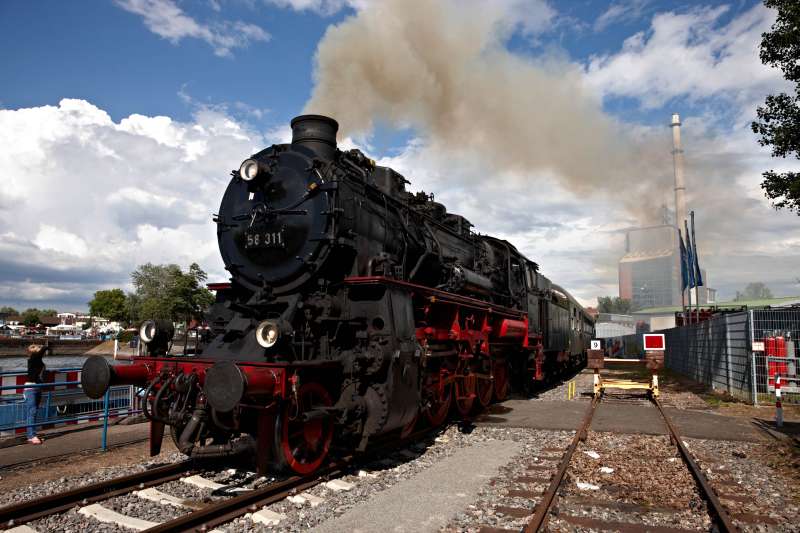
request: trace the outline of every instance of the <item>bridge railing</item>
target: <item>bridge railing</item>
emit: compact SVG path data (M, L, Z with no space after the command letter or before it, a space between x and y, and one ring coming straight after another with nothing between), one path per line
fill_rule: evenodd
M25 385L27 371L0 371L0 437L8 437L25 433L27 427L34 426L38 429L75 426L97 422L103 422L102 441L103 450L107 449L107 435L109 419L140 413L139 389L132 386L112 386L101 399L91 399L86 396L80 386L80 368L62 368L47 372L45 384ZM23 396L24 390L31 388L40 389L41 397L34 424L29 424Z

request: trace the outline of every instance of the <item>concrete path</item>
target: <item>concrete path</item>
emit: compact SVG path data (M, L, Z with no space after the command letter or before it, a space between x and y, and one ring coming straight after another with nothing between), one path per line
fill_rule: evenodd
M490 412L479 417L475 423L479 425L488 425L557 430L574 430L578 428L589 405L588 401L544 401L510 400L493 407ZM763 441L762 435L748 419L724 416L708 412L670 408L664 410L672 419L680 435L692 438L741 441ZM667 434L667 429L654 405L642 405L600 402L592 423L592 430L634 434Z
M589 404L585 401L574 401L546 400L534 401L519 399L514 399L490 406L490 411L477 419L476 424L481 425L496 425L518 427L527 427L541 429L568 430L574 430L580 425Z
M97 427L49 437L45 434L41 435L46 439L42 445L21 444L0 450L0 469L17 464L35 460L40 460L75 454L85 451L101 448L102 440L102 427ZM108 446L115 446L133 443L148 438L149 434L149 424L118 425L110 426L108 430Z
M379 493L366 502L356 506L335 519L328 520L312 530L319 533L338 533L344 531L355 533L384 532L435 532L448 523L450 517L461 511L476 499L479 489L498 473L500 467L509 463L512 457L521 450L521 445L512 441L492 441L465 448L409 479L400 482L387 490Z

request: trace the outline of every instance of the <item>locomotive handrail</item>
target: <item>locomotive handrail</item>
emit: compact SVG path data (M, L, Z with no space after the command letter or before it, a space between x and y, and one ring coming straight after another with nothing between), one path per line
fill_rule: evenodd
M348 285L359 285L382 284L393 285L401 287L411 288L418 291L425 292L440 299L463 305L470 306L495 313L504 314L515 317L523 318L526 313L520 310L494 304L490 302L448 292L422 285L420 285L397 279L380 276L355 276L345 278L343 282Z

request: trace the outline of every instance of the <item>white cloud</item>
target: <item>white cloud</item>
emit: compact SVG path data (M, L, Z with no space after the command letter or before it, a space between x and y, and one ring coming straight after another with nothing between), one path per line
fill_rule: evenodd
M622 23L626 23L637 20L642 16L646 8L651 4L651 0L624 0L613 2L595 21L593 27L594 31L601 32L610 26Z
M217 21L206 24L200 23L186 13L172 0L115 0L120 7L143 18L145 24L150 31L176 44L183 38L195 38L203 40L213 47L215 54L219 56L229 56L233 48L243 48L255 41L266 41L270 40L270 34L257 25L240 21Z
M33 241L40 249L54 251L82 258L87 256L88 251L88 247L85 241L77 235L61 229L45 224L41 224L40 229Z
M127 286L132 269L144 262L189 264L196 261L209 272L211 279L227 279L216 245L216 229L211 219L230 178L229 174L243 159L269 143L261 135L218 111L199 109L192 122L182 123L166 117L151 117L135 114L114 123L107 113L86 101L63 99L59 105L0 111L0 173L4 178L4 200L0 209L0 298L26 299L26 291L11 289L36 284L41 290L30 292L30 300L50 295L59 302L82 309L94 290L111 286Z
M696 8L686 13L661 13L653 17L649 30L629 37L617 54L594 56L586 67L587 83L605 95L637 98L646 108L660 107L678 96L694 100L721 96L744 105L750 105L754 100L763 98L763 94L784 85L779 71L762 65L758 53L761 33L768 30L775 17L775 13L760 4L733 18L728 24L720 24L720 18L729 10L728 6Z
M311 11L326 16L333 14L348 6L357 7L368 2L365 0L265 0L265 2L283 8L289 8L298 11Z

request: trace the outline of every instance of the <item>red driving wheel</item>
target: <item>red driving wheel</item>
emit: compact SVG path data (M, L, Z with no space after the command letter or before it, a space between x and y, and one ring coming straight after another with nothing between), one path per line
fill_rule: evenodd
M463 417L468 416L472 409L476 396L476 384L477 378L470 370L467 360L462 359L459 363L455 378L454 385L455 406L457 413Z
M479 371L484 377L478 377L476 385L477 402L476 407L486 408L491 402L494 389L494 385L493 380L489 378L491 374L490 370L494 364L488 359L483 359L481 363Z
M400 436L401 439L404 439L411 435L419 419L419 411L417 411L412 420L401 429Z
M329 406L333 404L330 394L320 383L308 382L301 386L297 394L297 401L286 402L278 416L277 424L275 454L276 465L282 470L289 470L301 475L308 475L321 466L327 455L333 434L333 421L329 418L317 418L304 422L301 414L321 406Z
M428 421L432 427L440 426L446 420L452 400L452 383L447 382L447 372L441 372L439 375L439 380L445 381L440 390L440 381L430 383L428 388L429 392L429 404L424 413Z
M503 401L507 398L509 386L508 377L508 366L506 360L499 360L494 363L494 396L496 401Z

